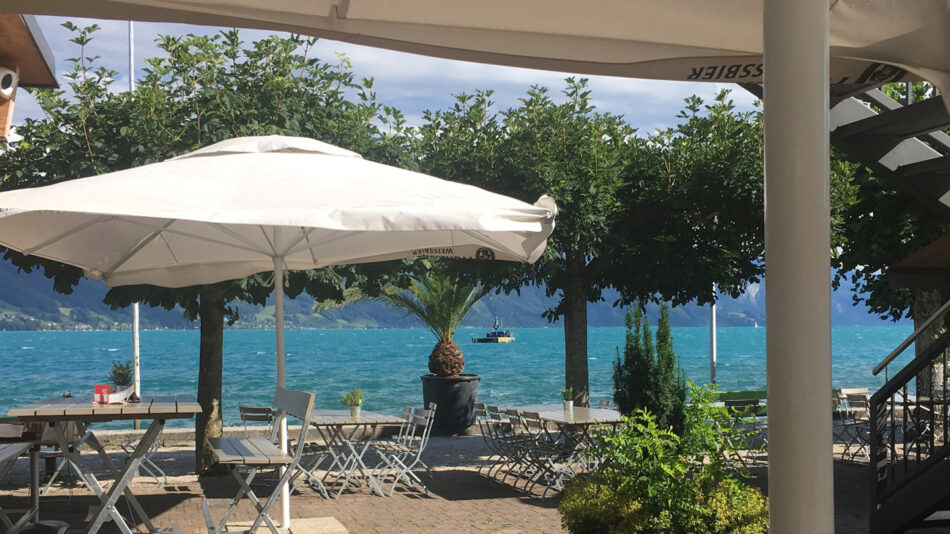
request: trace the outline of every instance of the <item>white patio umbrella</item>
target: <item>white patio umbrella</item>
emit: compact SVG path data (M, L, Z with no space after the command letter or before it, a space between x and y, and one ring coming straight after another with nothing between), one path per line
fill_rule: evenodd
M540 256L554 226L555 202L545 195L533 205L474 187L364 160L357 154L313 139L272 136L235 138L159 163L47 186L0 193L0 246L81 267L89 278L104 280L110 286L137 284L180 287L218 282L273 270L275 279L277 386L285 387L282 280L284 271L419 256L431 256L535 262ZM290 524L286 493L282 525ZM281 444L286 445L286 423L281 429Z

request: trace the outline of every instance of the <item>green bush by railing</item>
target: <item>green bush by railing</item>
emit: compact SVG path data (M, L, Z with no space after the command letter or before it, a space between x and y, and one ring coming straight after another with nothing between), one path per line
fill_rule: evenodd
M575 480L567 489L559 506L563 526L573 534L682 533L762 533L768 531L768 504L760 491L741 482L736 475L745 476L748 472L732 470L725 460L735 452L731 443L745 443L749 434L734 426L732 417L724 408L712 405L713 391L691 385L691 402L685 409L685 427L682 437L659 426L652 414L643 410L637 411L615 430L603 428L597 432L588 453L590 459L598 458L599 466L589 477Z

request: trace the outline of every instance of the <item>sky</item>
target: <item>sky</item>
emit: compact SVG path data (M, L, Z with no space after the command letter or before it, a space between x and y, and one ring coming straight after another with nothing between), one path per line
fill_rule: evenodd
M337 63L336 53L344 53L350 58L357 78L372 77L379 102L402 110L410 125L420 126L423 111L448 108L453 102L452 95L482 89L493 89L497 112L515 106L532 84L548 87L553 95L560 96L565 78L576 74L497 66L427 57L320 39L310 55L324 62ZM671 82L589 75L593 101L599 111L623 115L628 123L644 134L676 124L676 115L682 108L684 98L695 94L709 102L723 88L733 89L732 98L740 109L751 110L755 99L751 94L733 84ZM119 72L113 90L125 90L129 85L128 22L42 16L37 19L56 61L57 76L65 87L64 74L69 71L68 58L78 56L78 46L68 41L73 35L60 25L68 19L78 26L97 24L101 27L89 47L88 54L101 56L100 64ZM222 28L179 24L135 22L134 27L135 70L140 77L145 58L160 55L154 41L160 35L214 34ZM13 124L21 123L25 117L40 117L41 111L31 96L22 91L17 96ZM242 30L242 38L249 43L272 33L258 30Z

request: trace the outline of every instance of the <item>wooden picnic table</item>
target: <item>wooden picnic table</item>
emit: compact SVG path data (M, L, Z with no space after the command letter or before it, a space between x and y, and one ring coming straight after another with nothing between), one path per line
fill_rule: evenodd
M109 516L123 534L131 534L131 530L115 507L120 495L124 495L150 533L167 532L154 526L128 485L152 445L161 433L167 419L190 418L202 411L194 396L144 396L139 403L103 404L94 402L92 397L58 398L47 399L25 406L9 410L8 415L24 422L46 422L52 424L57 442L67 460L75 466L82 482L99 497L101 505L87 532L91 534L97 533ZM149 427L120 472L112 462L101 444L88 428L91 423L118 420L134 420L151 420ZM107 493L85 463L78 447L71 447L67 435L67 426L69 422L75 423L84 443L94 448L116 480ZM34 523L39 521L39 498L38 477L35 472L38 468L34 463L31 489L33 497ZM20 527L10 532L20 532Z

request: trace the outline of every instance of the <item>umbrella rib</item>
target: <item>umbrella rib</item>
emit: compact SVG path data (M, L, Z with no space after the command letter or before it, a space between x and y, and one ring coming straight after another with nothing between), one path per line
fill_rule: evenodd
M69 230L43 242L36 246L22 250L21 253L25 255L30 255L37 251L42 249L58 241L88 228L96 224L114 219L117 217L111 215L108 215L95 218Z
M155 229L135 246L128 253L112 266L103 273L107 276L110 275L126 263L136 254L160 235L164 231L175 222L175 219L169 219L159 227Z
M247 245L250 248L244 249L246 250L262 254L271 257L272 253L264 249L260 248L257 244L238 233L219 223L215 223L213 226L223 232L235 239ZM243 247L234 247L238 249Z
M301 251L302 250L309 250L312 256L315 248L319 246L325 245L348 237L352 237L352 234L341 233L331 238L315 242L311 242L308 237L306 240L307 244L304 246L288 252L287 255L291 255ZM314 259L316 261L315 256Z
M235 234L219 224L213 224L211 225L221 230L231 236L241 241L250 245L249 247L238 246L231 242L211 238L170 228L166 229L164 234L177 235L224 246L230 248L256 253L262 253L262 251L253 244L247 241L239 235ZM129 223L138 225L152 227L142 222L129 220ZM270 254L263 252L264 255L270 256Z
M295 247L301 243L305 241L309 242L309 235L314 232L317 228L311 228L308 230L304 227L300 227L301 232L298 238L294 241L288 244L288 246L279 254L282 256L287 256L291 251ZM314 256L314 262L316 259Z

